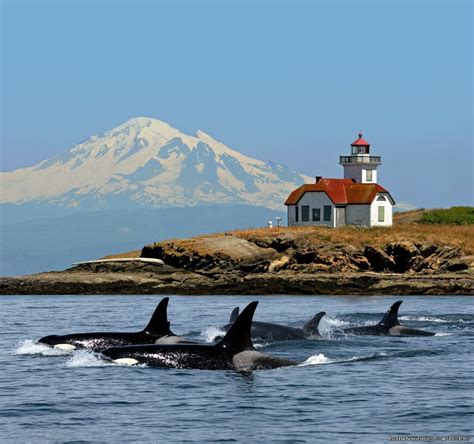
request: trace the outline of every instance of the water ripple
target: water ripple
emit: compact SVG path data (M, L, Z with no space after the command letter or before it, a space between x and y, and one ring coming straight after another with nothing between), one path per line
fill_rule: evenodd
M256 315L258 320L300 326L314 313L323 310L329 314L321 321L322 340L308 340L258 344L260 351L298 361L299 366L247 373L232 371L195 371L187 369L156 369L144 367L122 367L103 360L94 353L78 350L67 352L35 343L36 339L48 334L100 330L137 330L143 327L161 296L107 296L93 297L71 296L19 296L0 299L3 322L0 345L0 417L0 435L4 442L168 442L383 442L392 434L439 435L470 432L472 415L474 322L472 299L463 297L407 297L401 307L401 324L436 332L436 336L419 338L343 336L337 332L348 326L374 324L396 298L384 297L317 297L279 296L262 298ZM232 308L243 305L259 297L231 296L193 297L171 297L169 308L172 329L178 334L210 343L220 334Z

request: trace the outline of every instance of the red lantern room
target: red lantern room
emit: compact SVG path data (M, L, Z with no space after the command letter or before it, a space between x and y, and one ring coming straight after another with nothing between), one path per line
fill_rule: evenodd
M357 135L359 136L357 140L356 140L351 144L352 154L369 154L370 145L367 141L362 138L362 132Z
M359 133L358 138L351 145L351 156L340 156L340 165L342 165L344 169L344 178L353 180L360 183L377 183L377 168L381 163L381 156L370 156L370 144L362 138L362 133Z

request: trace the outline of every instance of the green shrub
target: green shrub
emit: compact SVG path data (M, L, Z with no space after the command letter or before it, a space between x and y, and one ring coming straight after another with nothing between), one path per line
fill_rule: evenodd
M424 213L420 220L421 223L429 224L446 225L474 225L474 207L463 207L452 207L448 209L440 209L430 210Z

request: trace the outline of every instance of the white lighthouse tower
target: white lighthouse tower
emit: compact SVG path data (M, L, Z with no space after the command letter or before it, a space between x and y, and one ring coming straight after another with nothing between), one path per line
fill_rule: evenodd
M359 138L351 144L351 156L340 156L340 163L344 168L344 179L352 179L358 183L377 183L377 168L381 163L381 156L370 156L370 144L362 138L362 133L359 133Z

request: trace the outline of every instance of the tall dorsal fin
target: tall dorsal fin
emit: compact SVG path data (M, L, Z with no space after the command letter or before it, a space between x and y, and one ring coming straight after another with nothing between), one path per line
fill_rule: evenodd
M239 315L239 307L235 307L232 311L230 316L229 323L231 323L235 322Z
M157 306L148 324L143 330L155 336L159 336L174 335L170 330L170 324L167 317L167 309L169 298L165 296L160 302Z
M306 332L311 333L309 334L320 336L320 334L318 328L321 318L327 313L325 312L319 312L308 322L304 325L303 330Z
M398 319L398 312L399 308L403 301L399 300L393 304L392 305L386 313L382 319L379 324L380 325L386 328L390 328L397 325L400 325Z
M251 337L251 327L254 313L259 301L255 301L248 304L241 313L232 325L224 337L216 346L229 350L235 354L245 350L252 350L254 349Z

